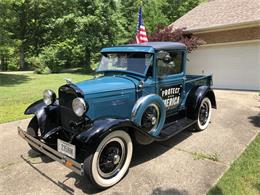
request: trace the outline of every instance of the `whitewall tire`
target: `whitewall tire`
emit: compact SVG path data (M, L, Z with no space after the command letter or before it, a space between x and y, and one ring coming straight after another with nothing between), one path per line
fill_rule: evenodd
M120 130L116 130L107 135L100 143L97 148L95 152L85 159L84 166L85 172L89 177L95 186L101 188L107 188L112 186L119 182L124 176L128 170L132 158L133 150L133 146L131 138L127 132Z
M198 111L198 115L196 123L196 130L200 131L205 130L208 126L211 119L212 109L212 107L210 99L207 97L203 98L203 99L201 103Z

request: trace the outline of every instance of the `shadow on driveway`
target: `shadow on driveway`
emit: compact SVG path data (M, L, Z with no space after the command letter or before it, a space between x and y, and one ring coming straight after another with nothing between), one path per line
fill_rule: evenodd
M188 192L185 190L181 190L181 191L174 188L164 189L166 190L159 188L155 188L151 194L154 195L188 195Z
M192 132L186 130L178 134L171 139L167 141L167 145L164 145L163 142L155 142L151 144L146 146L136 145L134 147L134 151L130 168L151 160L157 157L158 157L169 150L176 145L192 135ZM74 185L85 193L92 194L96 193L101 192L101 191L94 188L86 177L82 177L73 172L72 172L65 176L67 177L76 179ZM168 189L165 191L161 191L161 193L159 193L161 189L160 188L156 188L152 193L153 194L187 194L187 192L183 191L179 191L175 189Z
M257 114L259 115L253 116L248 117L250 123L251 123L256 127L260 127L260 112Z
M55 181L47 175L34 166L35 165L32 165L36 163L32 163L28 160L22 156L20 157L31 167L44 177L57 186L63 190L65 190L63 191L69 194L74 194L74 190L63 183L66 181L62 182L58 181L58 182Z
M134 145L134 151L132 160L130 168L151 160L161 155L169 150L176 145L192 135L192 132L188 130L183 131L167 141L167 145L164 144L164 142L153 142L152 144L144 146L140 145ZM75 179L74 186L81 190L83 192L88 194L92 194L97 193L103 191L94 187L91 183L87 177L83 177L73 172L71 172L65 176L67 178L62 182L58 181L58 182L55 181L36 167L33 165L36 163L33 163L21 156L21 158L35 170L39 173L44 177L69 194L73 194L74 190L66 185L65 182L70 179ZM179 191L176 189L170 189L162 190L161 188L157 188L153 190L152 194L176 194L181 195L181 194L185 195L188 193L184 191ZM38 153L32 150L28 151L28 155L32 158L40 157L42 160L42 162L46 163L53 162L53 160L46 156Z

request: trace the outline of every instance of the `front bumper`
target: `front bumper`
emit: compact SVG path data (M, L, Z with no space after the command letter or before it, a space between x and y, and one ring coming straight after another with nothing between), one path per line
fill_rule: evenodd
M35 138L31 136L19 127L18 128L18 134L32 146L52 159L59 162L67 167L76 173L82 176L84 175L83 163L79 163L63 154L57 151L43 143Z

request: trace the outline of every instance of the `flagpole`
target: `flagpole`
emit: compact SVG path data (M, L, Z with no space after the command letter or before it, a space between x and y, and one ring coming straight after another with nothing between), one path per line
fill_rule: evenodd
M142 5L143 1L141 0L138 2L141 3L140 8L139 6L138 17L138 22L136 34L136 42L137 44L142 43L148 42L148 40L144 24L142 17Z
M143 0L140 0L139 3L139 7L142 7L143 5Z

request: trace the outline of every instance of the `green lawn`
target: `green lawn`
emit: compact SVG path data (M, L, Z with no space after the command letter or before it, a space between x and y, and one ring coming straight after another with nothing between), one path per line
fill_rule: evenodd
M64 78L71 78L73 82L75 82L91 78L91 76L86 74L66 73L55 74L41 75L37 74L29 73L4 74L0 73L0 124L11 121L22 119L28 117L23 114L25 109L32 103L38 99L42 98L42 93L44 89L52 89L57 93L58 87L66 83Z
M242 155L233 163L228 171L223 176L215 187L211 189L208 195L223 195L221 194L230 195L260 195L260 133L256 138L248 147Z

